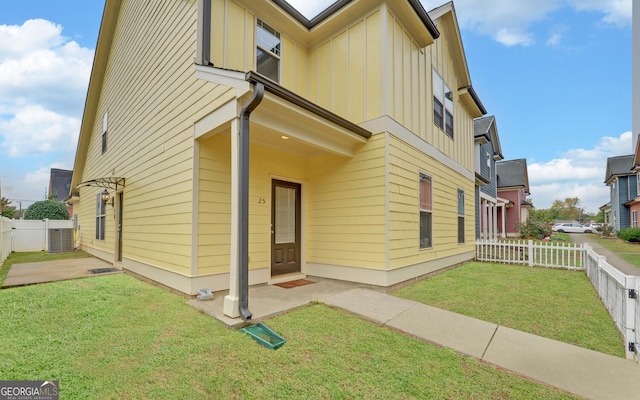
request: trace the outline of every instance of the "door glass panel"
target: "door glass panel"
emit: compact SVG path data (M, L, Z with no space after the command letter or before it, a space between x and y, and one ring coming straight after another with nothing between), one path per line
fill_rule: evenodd
M296 223L295 219L296 213L295 207L296 189L284 187L276 186L275 191L275 244L294 243L296 238Z

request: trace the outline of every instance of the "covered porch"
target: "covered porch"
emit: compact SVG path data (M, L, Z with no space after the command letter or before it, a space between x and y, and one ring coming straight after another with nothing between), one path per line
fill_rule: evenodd
M233 73L209 67L198 67L202 78L219 83L223 74L225 84L235 86L237 95L194 124L194 159L196 208L194 214L194 263L192 272L194 276L214 275L218 285L229 289L222 304L224 316L232 318L252 319L246 303L249 284L274 284L286 281L305 278L308 272L309 253L313 251L315 260L322 259L322 253L331 248L320 244L310 248L309 241L315 239L322 243L322 234L338 233L344 226L320 227L318 208L331 208L331 192L335 192L335 174L344 174L362 149L367 146L370 132L298 96L275 83L256 74ZM326 222L337 219L335 215ZM356 185L349 190L358 190Z

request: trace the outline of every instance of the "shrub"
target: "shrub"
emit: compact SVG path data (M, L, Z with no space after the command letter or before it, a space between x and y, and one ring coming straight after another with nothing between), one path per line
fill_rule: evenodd
M531 238L542 239L552 233L547 223L541 220L533 218L529 218L526 223L519 223L516 227L520 233L522 238Z
M39 220L43 219L60 220L64 220L69 219L69 215L65 205L66 204L51 200L42 200L44 201L39 201L32 204L28 207L24 215L24 219L29 220Z
M631 242L640 242L640 228L624 228L617 232L617 235L620 239Z
M603 224L601 227L597 228L597 231L602 234L603 237L607 237L614 236L614 231L613 226L612 226L608 224Z

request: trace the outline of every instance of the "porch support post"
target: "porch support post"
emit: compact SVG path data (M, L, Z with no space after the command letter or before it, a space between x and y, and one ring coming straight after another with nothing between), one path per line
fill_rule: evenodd
M239 119L237 118L231 120L231 214L230 259L229 294L224 298L223 311L225 315L234 318L240 317L239 304L239 278L238 274L239 268L239 262L238 258L239 250L238 240L239 234L239 200L238 196L240 184L239 163L240 156L239 145L239 135L236 134L239 128Z
M492 237L493 241L498 239L498 233L497 212L497 207L496 203L491 203L491 210L492 214L490 224L491 222L492 230Z

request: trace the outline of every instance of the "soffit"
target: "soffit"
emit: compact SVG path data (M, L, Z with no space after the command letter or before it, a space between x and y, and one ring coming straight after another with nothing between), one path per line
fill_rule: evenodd
M347 157L353 157L355 146L366 143L366 139L313 113L270 93L266 93L261 103L250 116L251 130L251 138L262 143L307 156L322 152L327 152ZM281 139L284 134L288 139Z

